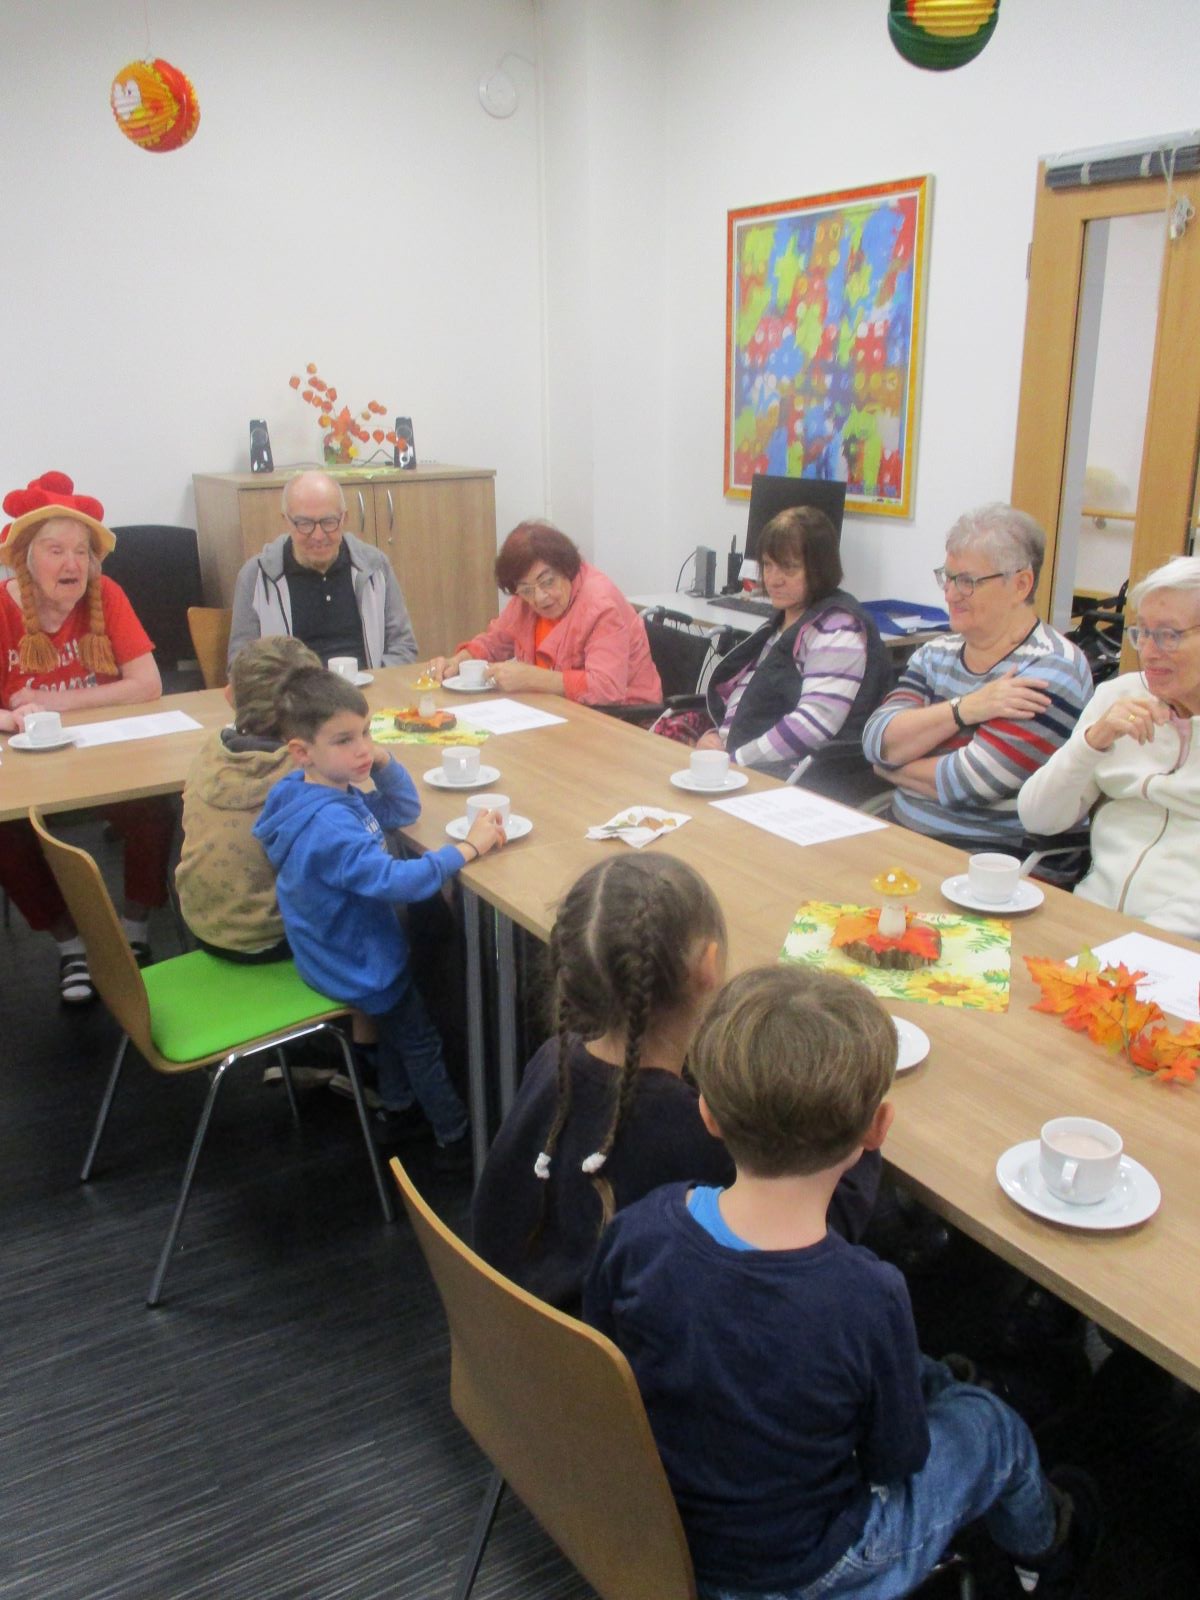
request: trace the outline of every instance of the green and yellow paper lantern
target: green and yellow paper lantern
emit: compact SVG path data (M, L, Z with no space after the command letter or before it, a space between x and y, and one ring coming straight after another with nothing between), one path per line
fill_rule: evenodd
M110 102L114 117L122 133L140 148L152 153L166 153L178 149L192 138L198 125L200 113L195 90L185 73L162 59L129 62L116 74L111 85Z
M1000 0L889 0L888 32L896 49L910 63L929 70L945 71L962 66L980 53L989 41L996 27Z

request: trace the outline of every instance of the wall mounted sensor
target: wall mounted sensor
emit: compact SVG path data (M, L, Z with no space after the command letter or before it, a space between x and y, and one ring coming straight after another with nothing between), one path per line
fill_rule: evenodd
M510 117L518 107L518 92L512 79L502 67L497 66L481 78L478 91L480 102L486 112L494 118L502 119Z

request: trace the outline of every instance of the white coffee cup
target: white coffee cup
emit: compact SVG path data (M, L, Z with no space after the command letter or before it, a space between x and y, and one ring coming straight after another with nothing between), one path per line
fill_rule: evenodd
M24 719L24 731L31 745L48 745L58 743L62 738L62 726L60 714L52 711L30 712Z
M351 681L358 675L358 663L356 657L340 656L329 658L327 669Z
M463 659L459 664L458 675L463 686L471 688L481 688L486 684L490 665L487 661L474 658Z
M468 828L473 825L481 813L495 811L500 813L502 824L507 827L510 814L510 798L506 795L495 793L482 793L468 798L466 802L466 811Z
M975 898L986 903L1001 904L1012 900L1019 886L1021 862L1017 857L999 853L986 852L970 856L968 860L968 888Z
M691 753L689 765L692 784L699 788L714 789L724 786L728 776L730 765L730 755L724 750L696 750Z
M1117 1182L1123 1145L1120 1134L1110 1126L1091 1117L1066 1116L1049 1120L1041 1129L1039 1159L1041 1175L1049 1191L1062 1201L1083 1205L1096 1204L1107 1196Z
M445 779L452 783L468 783L478 780L480 769L480 753L478 747L445 747L442 756L442 769Z

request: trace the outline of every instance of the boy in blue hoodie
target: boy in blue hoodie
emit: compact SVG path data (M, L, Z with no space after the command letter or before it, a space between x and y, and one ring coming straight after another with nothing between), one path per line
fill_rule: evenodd
M396 905L428 898L465 865L505 841L498 813L482 814L461 844L449 844L416 860L396 860L387 851L383 831L411 824L420 814L420 801L408 773L371 740L369 711L365 697L346 680L321 668L306 666L288 676L279 695L279 727L298 769L272 787L253 830L276 873L278 901L298 971L313 988L372 1017L378 1029L378 1086L383 1105L379 1128L385 1139L403 1135L419 1124L421 1111L432 1126L439 1147L434 1165L445 1171L470 1165L467 1113L447 1074L440 1038L410 977L407 937L395 913ZM374 779L374 792L364 793L355 785Z

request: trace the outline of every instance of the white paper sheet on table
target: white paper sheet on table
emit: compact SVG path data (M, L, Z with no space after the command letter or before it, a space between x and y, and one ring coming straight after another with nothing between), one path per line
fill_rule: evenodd
M1115 966L1122 963L1130 971L1144 971L1148 976L1136 986L1138 997L1144 1001L1154 1001L1169 1015L1193 1022L1200 1021L1200 955L1138 932L1131 932L1092 948L1101 965ZM1078 957L1071 957L1068 964L1074 964Z
M202 728L202 724L181 711L169 711L78 726L69 726L66 730L73 738L76 746L85 747L157 737Z
M566 722L562 717L526 706L512 699L502 698L473 702L453 707L460 720L494 735L517 732Z
M714 802L711 809L724 811L795 844L805 846L876 830L888 826L884 821L796 788L791 787Z

